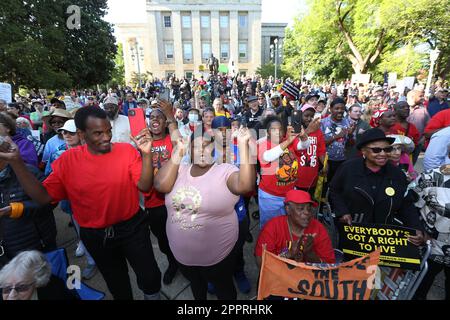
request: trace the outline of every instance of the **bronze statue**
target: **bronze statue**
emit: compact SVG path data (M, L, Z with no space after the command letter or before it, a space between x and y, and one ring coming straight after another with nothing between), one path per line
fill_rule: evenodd
M209 68L211 76L212 75L217 75L219 66L219 62L217 58L216 59L212 53L209 59L208 60L207 65Z

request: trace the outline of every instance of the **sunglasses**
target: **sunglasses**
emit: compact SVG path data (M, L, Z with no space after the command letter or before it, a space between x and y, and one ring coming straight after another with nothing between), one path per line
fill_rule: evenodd
M74 136L76 135L76 132L70 132L65 130L61 130L61 132L63 135L67 135Z
M28 291L34 284L35 283L31 283L29 284L24 284L13 286L8 286L1 288L3 294L8 295L14 290L18 293L22 293Z
M373 153L377 154L382 152L383 150L386 153L391 153L393 151L393 147L391 146L383 148L375 147L366 147L366 148L371 150Z

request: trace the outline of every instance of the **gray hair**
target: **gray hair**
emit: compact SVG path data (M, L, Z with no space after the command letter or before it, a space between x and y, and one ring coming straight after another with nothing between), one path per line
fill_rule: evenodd
M5 104L6 106L7 102L3 99L0 99L0 104Z
M50 264L46 259L44 255L38 251L35 250L31 251L25 251L20 253L7 264L3 268L0 272L0 288L7 284L7 279L12 275L16 275L22 278L30 276L35 284L35 288L43 287L47 285L50 279L51 275L51 268Z

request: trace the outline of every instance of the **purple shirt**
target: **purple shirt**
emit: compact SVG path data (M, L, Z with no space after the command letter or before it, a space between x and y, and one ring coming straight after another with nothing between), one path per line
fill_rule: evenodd
M13 142L18 146L20 154L24 162L33 166L38 167L38 158L36 150L33 143L21 134L19 133L12 137Z

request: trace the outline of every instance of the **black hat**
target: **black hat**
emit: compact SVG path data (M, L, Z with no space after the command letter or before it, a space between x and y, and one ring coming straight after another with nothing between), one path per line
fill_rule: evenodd
M395 138L388 137L387 138L385 134L381 129L377 128L373 128L366 131L361 135L360 140L356 146L358 150L360 150L366 145L371 142L378 141L386 141L390 144L392 144L395 140Z
M259 99L255 96L248 96L247 99L248 104L249 103L255 101L256 101Z
M316 97L318 100L320 97L320 95L316 94L308 94L305 99L306 102L310 100L311 98Z

